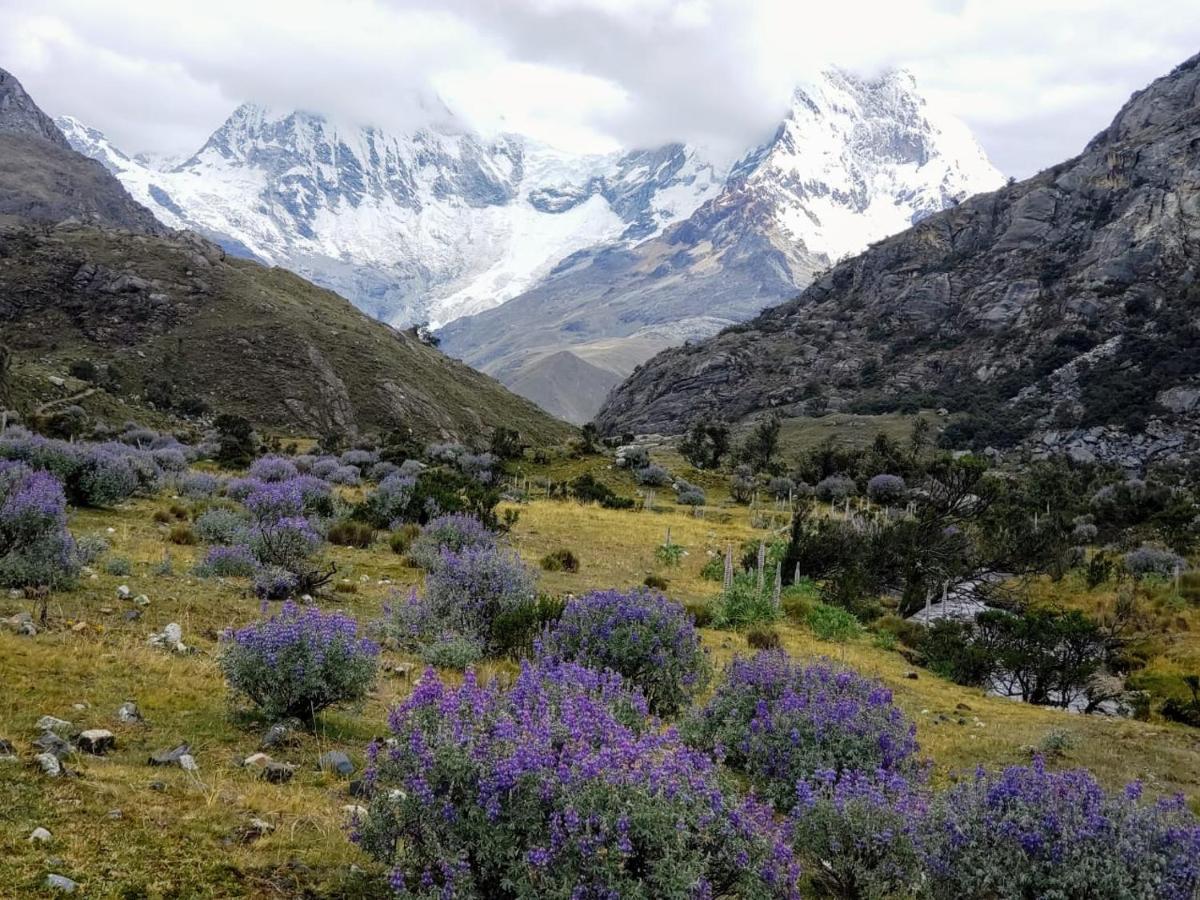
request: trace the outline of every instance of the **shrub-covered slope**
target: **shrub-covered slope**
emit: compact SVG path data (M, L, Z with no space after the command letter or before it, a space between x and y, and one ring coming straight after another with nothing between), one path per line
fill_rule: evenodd
M880 412L915 406L945 407L962 414L956 435L961 444L1006 446L1025 440L1075 453L1133 463L1171 456L1200 442L1200 357L1196 357L1196 268L1200 261L1200 65L1198 55L1135 95L1079 156L1027 179L928 218L826 273L797 298L704 342L664 352L643 366L612 394L597 419L604 432L679 432L699 414L737 420L767 409L803 416L821 406Z
M0 229L0 341L15 351L17 382L25 368L65 370L77 358L112 364L120 373L116 393L132 402L152 385L168 384L175 398L197 398L214 411L239 413L260 426L311 432L411 429L417 438L468 437L500 425L518 429L527 440L554 441L568 434L569 428L494 382L415 338L366 317L342 298L285 271L229 258L214 245L184 232L168 238L80 227ZM70 387L58 387L42 378L32 387L42 393L30 403L68 395Z

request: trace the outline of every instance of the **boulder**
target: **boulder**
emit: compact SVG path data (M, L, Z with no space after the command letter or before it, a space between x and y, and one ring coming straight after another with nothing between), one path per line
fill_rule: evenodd
M127 701L120 706L116 712L116 717L119 722L127 724L139 724L145 722L137 704L131 701Z
M43 773L50 777L60 777L63 773L63 769L58 757L54 753L48 752L44 752L36 755L35 760Z
M75 893L79 886L78 883L67 877L57 874L48 874L46 880L46 885L49 889L68 894Z
M190 747L187 743L183 743L173 748L159 751L151 755L148 759L148 764L152 766L182 766L181 760L189 754Z
M261 772L261 777L267 781L276 784L280 784L285 783L291 780L295 773L295 767L284 763L277 762L272 760L266 763Z
M355 767L347 755L341 751L328 751L320 755L318 759L318 768L322 771L335 773L342 776L349 776L354 773Z
M104 729L91 729L83 731L79 736L78 745L81 751L94 755L104 755L115 747L115 737L112 732Z
M61 734L69 732L73 728L72 722L48 715L44 715L37 721L36 726L39 731L49 731Z

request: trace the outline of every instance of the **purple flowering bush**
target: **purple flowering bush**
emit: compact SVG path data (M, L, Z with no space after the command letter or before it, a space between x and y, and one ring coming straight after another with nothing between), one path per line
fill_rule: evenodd
M255 574L258 564L253 552L247 546L235 545L231 546L217 545L209 548L201 561L194 569L196 575L202 577L248 577Z
M253 589L255 596L264 601L277 600L286 600L293 597L300 591L300 579L295 573L281 567L272 565L258 567L253 576Z
M10 587L43 586L56 588L73 584L80 567L79 555L66 523L66 500L61 482L48 471L33 471L22 463L0 462L0 584Z
M769 809L739 798L722 783L711 759L681 744L673 731L644 726L645 700L627 688L618 676L569 664L548 668L526 664L510 690L480 684L469 670L461 687L449 687L428 670L407 700L390 714L391 743L371 745L369 779L375 790L368 813L351 837L372 856L392 866L391 885L398 896L421 898L516 898L521 897L630 898L797 898L798 865Z
M558 621L545 632L538 644L538 653L543 658L577 663L594 669L611 669L626 678L643 693L655 714L669 716L686 706L696 694L706 688L711 676L711 666L702 646L693 618L682 606L651 590L635 589L627 592L615 590L595 591L569 601Z
M516 553L488 546L466 548L458 553L443 547L436 566L426 575L424 595L412 594L407 600L396 605L391 612L390 632L402 648L418 653L427 662L445 665L454 661L463 666L500 649L496 625L504 616L526 608L534 600L535 580L532 571L524 565Z
M874 772L822 770L796 784L795 804L789 820L794 847L812 878L832 896L847 898L880 898L918 895L924 866L918 844L929 803L923 789L901 774L885 771Z
M881 504L893 504L898 503L904 499L907 489L904 479L900 476L889 474L878 474L869 479L867 486L867 494L870 499Z
M285 604L278 615L224 635L220 664L231 689L253 701L272 721L294 716L309 723L320 711L334 704L361 700L373 684L377 673L379 649L375 643L359 636L359 626L355 619L341 612L325 613L314 607L303 609L290 602Z
M1122 793L1107 794L1087 770L1048 772L1039 758L1030 766L1011 767L996 775L980 771L946 791L934 805L924 835L923 849L934 899L969 897L1149 898L1192 900L1200 889L1200 825L1180 797L1154 802L1142 801L1140 784L1129 785Z
M262 565L275 566L297 573L304 569L310 559L321 549L323 538L308 520L299 516L291 516L274 521L257 524L249 533L249 547Z
M466 549L493 548L497 545L497 536L476 517L464 514L447 514L430 520L423 528L421 533L413 542L407 554L414 563L428 571L440 565L442 549L447 549L456 554Z
M347 486L359 485L361 478L361 472L357 467L348 465L341 465L332 470L325 478L329 483Z
M221 487L221 479L211 474L203 472L187 472L179 477L176 481L176 489L181 496L191 499L204 499L214 496Z
M753 785L783 812L792 807L797 783L827 769L839 773L853 770L907 773L917 770L915 727L893 703L891 691L876 681L823 661L807 665L793 663L783 651L764 651L749 659L735 658L710 701L684 723L685 738L695 746L716 752L730 767L747 775Z
M392 528L403 522L416 486L415 477L401 475L396 472L385 477L372 492L367 495L360 509L360 516L377 528Z
M248 472L249 476L263 482L279 482L291 480L297 476L299 472L295 464L289 459L275 455L268 455L256 459L250 466Z

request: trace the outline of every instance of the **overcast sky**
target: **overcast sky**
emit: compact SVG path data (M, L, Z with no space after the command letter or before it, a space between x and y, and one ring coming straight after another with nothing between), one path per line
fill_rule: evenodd
M999 169L1020 178L1073 154L1106 124L1130 93L1200 50L1200 3L1195 0L551 0L37 0L0 0L0 66L13 72L49 113L73 115L107 133L126 152L190 153L242 100L324 112L345 121L401 129L412 122L423 97L440 96L467 122L484 131L511 128L572 149L606 149L686 139L730 156L767 137L785 108L792 85L832 63L867 74L898 64L912 70L929 99L968 122Z

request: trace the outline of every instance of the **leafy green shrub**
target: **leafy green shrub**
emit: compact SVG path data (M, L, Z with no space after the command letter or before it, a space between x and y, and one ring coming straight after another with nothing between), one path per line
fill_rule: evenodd
M789 620L798 624L802 624L806 622L813 607L818 601L819 591L815 583L805 577L797 582L784 588L781 593L781 611Z
M713 612L711 603L707 601L686 601L684 607L690 616L692 616L697 628L706 628L711 626L713 621Z
M122 577L129 576L132 572L132 565L129 559L124 557L112 557L105 563L105 570L107 574L118 577Z
M497 653L519 659L533 656L535 648L535 642L547 627L552 626L561 616L566 602L561 598L539 595L537 598L506 610L498 614L492 624L492 631Z
M324 613L314 607L302 610L291 602L285 604L278 615L224 635L220 664L232 689L253 701L273 721L294 717L309 723L322 710L333 704L361 700L376 679L379 649L374 643L358 636L358 622L341 612Z
M813 607L808 616L807 623L817 638L824 641L844 643L858 636L863 631L859 620L849 612L841 608L818 602Z
M756 573L738 573L734 578L732 586L717 597L712 604L713 614L713 628L733 629L777 621L782 610L774 603L772 587L765 584L761 591L758 586Z
M670 543L665 543L658 546L655 551L655 558L658 563L671 567L677 567L681 564L685 551L681 544Z
M578 557L569 549L561 548L543 556L540 562L541 569L550 572L562 572L575 573L579 571L580 565Z
M585 503L595 502L604 508L618 510L635 508L635 501L631 498L621 497L605 484L596 480L591 473L584 473L571 482L570 487L571 494L579 501Z
M714 554L709 556L702 567L699 574L702 579L715 582L722 582L724 575L724 558L718 554Z

